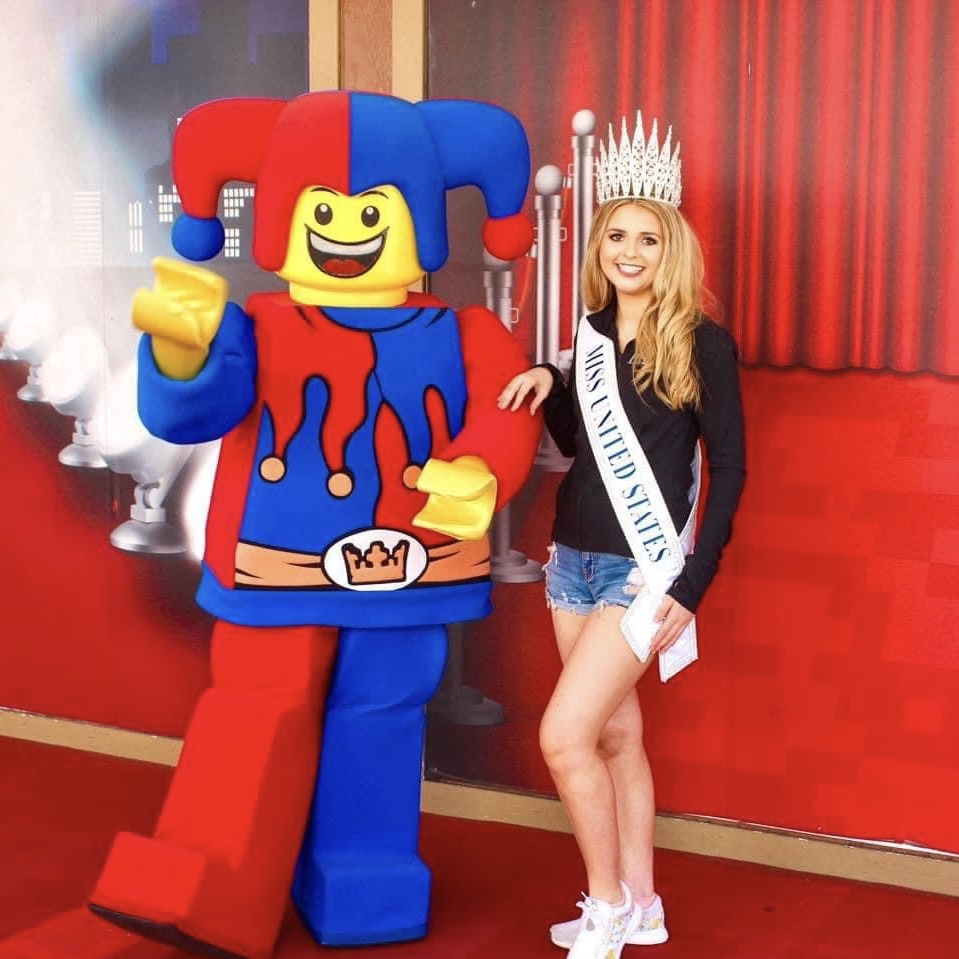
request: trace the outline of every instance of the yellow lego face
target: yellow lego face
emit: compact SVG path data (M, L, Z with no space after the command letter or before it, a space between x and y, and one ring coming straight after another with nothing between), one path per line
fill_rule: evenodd
M405 299L408 287L425 274L419 262L412 218L404 198L396 187L384 185L353 195L345 195L323 186L308 187L299 196L293 213L286 259L278 275L290 283L290 295L296 301L315 305L360 306L396 305Z

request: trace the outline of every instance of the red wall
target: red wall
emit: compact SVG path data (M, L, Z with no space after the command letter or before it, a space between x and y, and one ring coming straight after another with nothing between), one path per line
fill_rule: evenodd
M517 112L530 135L534 168L570 161L570 118L583 106L596 111L598 136L637 108L672 125L683 146L683 208L703 240L711 287L751 369L744 374L750 473L733 543L701 610L701 662L663 688L651 674L641 684L661 808L854 836L913 841L959 852L955 799L959 792L959 384L957 300L959 204L956 200L957 88L941 81L959 65L959 7L948 0L825 3L814 0L609 0L596 30L597 3L553 0L546 18L539 5L492 0L478 5L430 2L430 95L487 98ZM466 639L464 681L506 706L508 722L500 727L433 727L429 757L435 771L546 791L552 787L535 747L537 722L558 670L540 586L499 586L497 612ZM478 201L451 198L451 259L435 286L455 304L479 284ZM557 476L538 476L525 496L536 503L519 528L518 545L542 560ZM519 292L522 342L531 347L533 303ZM569 271L564 267L561 347L568 345ZM921 197L899 187L906 182L937 184Z
M431 3L431 95L487 97L517 110L534 140L534 165L567 162L570 115L585 104L613 118L637 105L677 125L689 171L684 200L705 240L713 284L752 360L815 362L819 351L791 348L836 336L850 339L850 365L955 370L956 195L950 166L957 140L953 88L941 82L957 58L954 4L899 1L869 5L683 0L609 3L610 30L592 30L596 4L565 0L544 20L528 5L499 1L474 6ZM959 382L931 375L754 369L744 371L750 474L732 545L701 610L701 661L664 687L650 674L641 685L660 808L853 836L912 841L959 852L955 804L959 783ZM192 603L199 570L189 559L122 554L109 544L109 531L129 514L130 480L61 467L55 454L70 439L71 423L47 407L22 404L14 396L25 375L23 364L0 364L0 494L4 555L0 615L0 705L179 736L206 681L209 618ZM492 618L466 631L464 680L504 705L508 721L496 727L431 723L428 762L435 772L522 789L553 791L536 746L536 725L558 670L541 585L500 585ZM518 547L543 560L558 475L537 473L515 507ZM436 286L479 285L477 212L450 217L454 255ZM928 203L910 202L889 186L894 168L907 179L937 184ZM874 39L844 56L849 36ZM531 339L530 302L519 334ZM845 214L851 197L864 204L853 219ZM861 228L844 247L845 222ZM836 56L823 56L823 40L840 46ZM857 326L871 304L878 321Z
M128 517L133 485L107 471L70 470L57 462L58 449L70 442L73 423L44 404L24 404L16 398L16 390L25 380L25 365L0 362L0 447L4 451L0 477L0 507L3 517L3 599L0 603L0 705L168 735L181 735L197 695L207 682L207 639L210 620L192 602L199 566L181 558L140 556L118 551L109 543L110 530Z
M748 433L749 477L732 544L701 610L701 661L665 686L651 673L640 684L661 808L850 836L910 841L959 852L954 796L959 795L959 642L959 383L940 378L889 374L746 370L743 377ZM65 469L55 455L69 439L71 423L47 407L22 404L14 395L25 375L22 364L1 364L0 369L0 499L4 512L4 598L0 606L0 705L167 734L180 735L205 678L209 619L192 604L198 569L188 559L132 556L110 547L108 533L127 513L130 489L116 477ZM541 585L497 585L495 615L469 631L463 679L506 707L507 723L490 728L431 723L429 763L436 771L514 788L553 791L535 743L538 719L558 670ZM544 559L557 474L535 474L517 506L516 546Z
M743 377L750 473L732 543L700 611L700 662L663 687L653 670L639 684L661 810L723 817L846 836L913 842L959 852L955 799L959 792L959 641L959 383L937 378L864 373L820 374L804 371L745 370ZM552 784L536 749L537 723L559 669L540 585L497 587L497 612L467 638L464 681L505 706L508 723L496 728L448 728L434 732L434 767L445 773L547 792ZM536 507L514 543L542 560L557 475L534 477Z

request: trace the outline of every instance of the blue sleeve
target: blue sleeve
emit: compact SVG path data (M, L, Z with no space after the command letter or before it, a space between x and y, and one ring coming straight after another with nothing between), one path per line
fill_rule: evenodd
M149 433L175 444L196 444L220 438L241 422L251 408L255 399L257 362L252 320L236 303L228 302L219 328L210 345L210 352L204 366L192 380L178 380L167 377L158 368L154 359L150 335L142 335L138 349L138 413Z

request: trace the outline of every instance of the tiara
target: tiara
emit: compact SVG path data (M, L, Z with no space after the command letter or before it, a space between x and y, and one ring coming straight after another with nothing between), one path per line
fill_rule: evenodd
M680 206L681 190L681 178L680 143L676 144L675 151L670 155L672 127L668 128L662 147L658 145L657 119L653 120L648 141L644 136L641 111L637 111L636 131L631 141L628 135L625 116L622 121L622 131L618 148L610 123L608 148L600 141L600 156L596 163L597 200L601 204L611 199L630 198L657 200L676 207Z

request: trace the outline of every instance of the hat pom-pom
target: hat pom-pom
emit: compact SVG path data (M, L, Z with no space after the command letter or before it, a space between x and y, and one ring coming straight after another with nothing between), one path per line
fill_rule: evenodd
M224 227L218 218L200 218L182 213L174 224L172 232L172 244L175 251L182 256L193 261L204 261L213 258L223 247L225 238Z
M486 220L482 230L482 238L485 249L494 256L505 261L512 261L525 255L532 245L534 237L533 226L527 217L522 212L502 218Z

